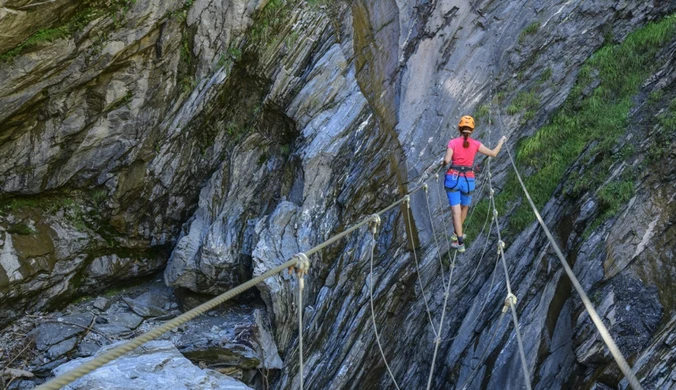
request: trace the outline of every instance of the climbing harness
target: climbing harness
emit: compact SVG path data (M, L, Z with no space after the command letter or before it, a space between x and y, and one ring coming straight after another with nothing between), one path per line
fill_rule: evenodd
M464 177L468 189L470 188L468 179L467 174L469 172L473 172L473 166L466 166L452 165L446 173L447 175L451 174L455 183L453 187L445 186L446 192L456 192L460 191L457 187L460 182L460 176ZM470 195L475 191L470 189L467 193L462 191L460 192L465 195Z

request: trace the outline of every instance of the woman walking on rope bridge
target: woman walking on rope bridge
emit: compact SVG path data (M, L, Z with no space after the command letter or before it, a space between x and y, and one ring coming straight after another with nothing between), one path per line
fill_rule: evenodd
M475 187L475 176L473 170L474 159L477 152L492 157L496 157L507 137L502 137L494 149L489 149L480 142L470 137L476 125L472 116L463 116L457 127L462 136L449 140L446 153L443 161L444 165L452 164L445 176L445 187L452 212L454 229L451 246L461 252L465 252L464 237L462 226L467 216L469 207Z

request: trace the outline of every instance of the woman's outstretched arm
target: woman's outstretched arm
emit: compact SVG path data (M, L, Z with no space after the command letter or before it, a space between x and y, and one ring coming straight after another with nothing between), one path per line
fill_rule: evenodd
M494 149L490 149L486 147L482 144L478 150L478 152L487 156L492 157L496 157L497 155L500 151L503 145L506 140L506 136L503 136L499 141L497 145Z

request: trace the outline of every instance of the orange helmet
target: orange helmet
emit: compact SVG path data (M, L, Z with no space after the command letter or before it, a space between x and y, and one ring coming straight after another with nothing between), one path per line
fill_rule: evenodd
M458 127L459 130L465 127L469 128L473 131L475 127L475 122L473 117L468 115L462 117L459 122Z

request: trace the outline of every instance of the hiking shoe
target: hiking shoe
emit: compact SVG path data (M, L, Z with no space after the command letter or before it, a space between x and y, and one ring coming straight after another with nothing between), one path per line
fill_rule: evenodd
M458 237L456 233L457 232L453 232L451 236L450 237L451 241L458 241ZM462 236L463 240L466 239L466 234L463 234Z
M462 244L461 244L457 241L453 241L451 244L451 248L455 249L459 252L461 253L465 252L465 247L464 243Z

